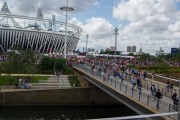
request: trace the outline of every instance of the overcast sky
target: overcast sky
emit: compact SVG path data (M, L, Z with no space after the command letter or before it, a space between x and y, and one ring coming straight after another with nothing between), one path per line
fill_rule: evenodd
M69 0L69 6L74 7L74 11L68 13L68 21L77 25L83 28L83 32L79 41L77 49L79 48L81 51L85 44L85 35L89 33L88 47L94 48L98 50L107 48L114 45L115 38L114 33L115 26L119 28L119 32L117 39L117 49L121 51L126 51L127 46L137 45L137 52L141 47L144 52L153 53L161 48L166 52L170 52L171 47L180 47L180 0ZM61 21L65 21L64 14L59 8L66 5L66 0L0 0L0 6L2 6L4 1L6 1L12 14L15 14L36 16L36 11L38 7L42 8L44 12L44 16L48 17L52 14L55 14Z

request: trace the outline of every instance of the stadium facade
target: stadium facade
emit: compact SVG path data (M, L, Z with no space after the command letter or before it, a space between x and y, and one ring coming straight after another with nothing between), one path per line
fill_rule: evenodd
M52 15L52 20L50 19L44 19L42 11L42 9L38 9L37 15L36 17L32 17L16 15L11 14L6 2L5 2L0 12L0 50L5 52L9 50L16 49L20 49L25 50L32 49L36 52L45 54L50 53L63 53L64 49L65 35L65 27L66 23L58 21L56 21L56 19L54 15ZM75 25L67 23L67 33L66 31L67 36L67 43L66 41L67 47L66 45L67 52L71 52L76 49L82 30L81 28Z

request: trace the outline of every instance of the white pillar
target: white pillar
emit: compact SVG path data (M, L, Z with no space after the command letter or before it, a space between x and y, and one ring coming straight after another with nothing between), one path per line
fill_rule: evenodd
M115 61L114 62L116 66L116 57L117 45L117 39L118 31L117 27L113 30L115 31L114 35L115 33Z

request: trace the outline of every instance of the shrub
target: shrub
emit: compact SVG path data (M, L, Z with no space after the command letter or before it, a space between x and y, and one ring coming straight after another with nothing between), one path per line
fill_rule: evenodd
M78 76L69 76L69 81L72 87L75 83L76 88L77 87L81 87L80 82L77 77Z

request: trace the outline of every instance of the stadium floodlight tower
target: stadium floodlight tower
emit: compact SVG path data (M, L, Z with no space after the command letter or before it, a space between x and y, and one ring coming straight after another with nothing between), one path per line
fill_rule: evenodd
M117 38L118 32L118 28L117 27L113 30L115 31L114 35L115 33L115 59L114 62L116 66L116 57L117 45Z
M60 7L60 10L62 10L66 12L66 16L65 29L65 35L64 48L64 57L66 60L66 54L68 53L66 53L67 39L67 13L68 11L72 11L75 9L73 8L68 6L68 0L67 1L66 6Z
M87 47L89 36L87 33L86 38L86 57L87 59L87 54L88 52Z

